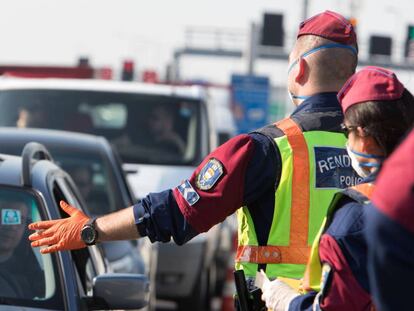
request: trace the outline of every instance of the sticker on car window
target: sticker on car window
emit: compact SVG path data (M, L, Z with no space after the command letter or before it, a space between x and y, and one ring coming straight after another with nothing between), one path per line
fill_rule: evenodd
M20 225L21 223L21 212L20 210L12 209L2 209L1 216L1 224L4 225Z

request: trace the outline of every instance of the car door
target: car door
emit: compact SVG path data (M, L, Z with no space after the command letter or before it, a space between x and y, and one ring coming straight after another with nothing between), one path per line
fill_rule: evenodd
M63 276L64 269L59 254L40 254L39 248L32 248L28 237L33 231L28 230L27 225L31 222L50 219L50 214L43 199L37 192L27 188L0 185L0 302L0 310L9 310L11 306L20 307L25 309L42 310L46 309L61 310L76 306L67 303L66 299L67 295Z
M91 308L94 302L92 297L93 279L97 276L108 272L108 267L101 250L98 246L93 246L82 249L70 251L75 268L75 276L78 287L79 296L81 299L81 308L86 310ZM61 218L69 216L59 207L59 202L62 200L75 207L81 209L82 204L82 200L71 180L67 175L61 172L54 176L52 181L49 183L52 188L53 198L54 202L61 212Z

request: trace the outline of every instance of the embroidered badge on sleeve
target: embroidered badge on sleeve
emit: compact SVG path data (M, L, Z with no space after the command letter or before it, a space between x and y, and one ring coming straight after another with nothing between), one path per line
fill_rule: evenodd
M204 166L201 170L197 176L196 181L196 187L201 190L208 190L212 189L219 179L222 176L224 171L222 163L218 160L214 158L211 158Z
M177 188L180 193L190 206L194 205L200 198L200 197L196 191L194 189L188 180L185 180L182 184L177 187Z

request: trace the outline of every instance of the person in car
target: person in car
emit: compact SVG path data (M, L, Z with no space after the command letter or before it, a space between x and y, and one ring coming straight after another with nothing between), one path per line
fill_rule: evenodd
M16 121L16 127L21 128L41 128L45 127L48 123L48 112L43 109L39 105L35 105L19 109L18 118Z
M185 144L181 137L176 132L174 128L175 123L174 116L174 112L169 110L165 107L160 105L155 107L152 111L148 120L148 127L151 133L150 138L153 139L153 142L157 149L165 150L182 156L185 151Z
M62 165L62 168L70 174L79 190L87 205L88 210L91 214L96 216L102 214L103 206L110 204L108 198L109 200L109 194L103 189L98 189L101 188L97 185L94 185L93 177L94 173L93 169L91 165L84 165L80 164L78 165L72 164L70 165Z
M150 151L155 152L161 152L165 155L177 156L180 158L184 155L186 144L180 136L175 130L176 121L174 115L174 111L170 108L165 107L165 105L155 105L150 111L148 115L146 116L145 121L148 132L141 136L140 140L134 141L131 138L129 134L137 130L134 120L128 120L127 131L119 137L111 141L117 148L124 149L130 149L134 145L146 148Z
M27 225L31 220L29 217L30 208L25 199L15 196L6 196L4 195L0 197L0 209L1 213L0 234L0 296L4 297L30 299L44 297L45 284L43 271L40 267L31 247L27 241L28 232Z

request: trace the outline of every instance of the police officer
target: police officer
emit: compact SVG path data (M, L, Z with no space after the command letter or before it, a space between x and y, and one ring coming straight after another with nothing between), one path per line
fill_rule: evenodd
M414 277L414 163L413 159L414 151L414 129L402 144L385 163L378 177L378 181L373 196L373 205L369 207L366 217L367 225L366 237L368 248L368 272L372 294L377 309L382 311L401 310L413 310L412 291L412 281Z
M403 136L414 123L414 99L392 72L379 67L366 67L357 73L348 80L338 95L345 116L343 128L348 137L347 149L354 168L364 179L361 184L347 189L335 195L320 233L314 243L302 286L310 293L300 296L285 284L278 280L266 284L263 295L268 307L275 311L284 310L289 306L288 310L369 310L373 307L368 283L367 262L367 248L364 238L366 227L363 217L365 213L373 191L375 178L382 161L389 156Z
M244 270L248 278L253 278L260 267L271 277L281 276L299 279L303 274L309 249L334 194L338 188L344 188L356 180L345 150L345 138L340 128L343 115L336 97L337 93L346 80L354 73L357 63L357 50L356 35L352 25L342 16L328 10L301 23L295 45L289 57L288 89L296 109L290 117L252 133L237 136L218 148L205 158L189 179L177 187L160 193L150 194L132 207L95 219L90 219L74 208L62 202L62 207L71 217L31 224L29 229L40 230L30 236L33 247L44 246L42 253L78 248L101 241L137 238L147 236L153 241L169 242L172 237L177 244L182 244L238 211L239 233L236 267Z

